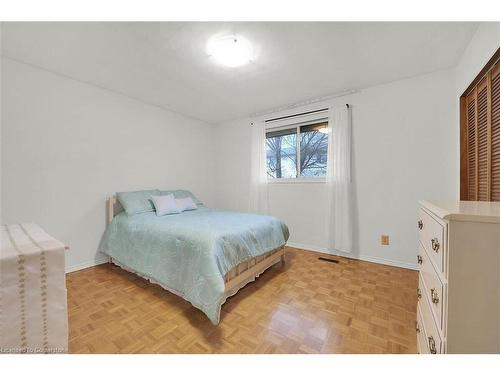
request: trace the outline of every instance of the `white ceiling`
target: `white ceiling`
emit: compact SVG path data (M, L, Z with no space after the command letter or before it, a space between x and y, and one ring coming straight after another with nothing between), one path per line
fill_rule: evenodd
M477 27L477 23L295 23L195 23L2 23L2 55L118 92L211 123L221 122L312 98L371 86L455 66ZM227 32L244 35L258 50L258 58L248 65L236 68L228 68L215 65L205 51L205 44L213 34Z

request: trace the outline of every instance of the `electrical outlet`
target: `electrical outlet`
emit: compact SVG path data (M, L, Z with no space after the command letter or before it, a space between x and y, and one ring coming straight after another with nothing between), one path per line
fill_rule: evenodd
M381 245L389 245L389 235L381 235Z

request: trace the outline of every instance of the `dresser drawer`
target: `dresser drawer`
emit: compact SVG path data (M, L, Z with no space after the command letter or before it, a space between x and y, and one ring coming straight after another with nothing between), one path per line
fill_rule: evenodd
M427 342L427 337L424 329L424 325L421 311L419 305L417 308L416 334L417 332L417 349L419 354L430 354Z
M423 346L427 346L428 353L435 354L443 353L444 351L443 339L441 337L440 332L434 319L431 307L427 296L422 293L418 301L418 308L421 312L422 316L422 322L423 330L425 334ZM421 276L419 279L419 289L422 290L426 287Z
M431 263L428 255L421 244L419 244L419 251L420 275L423 280L423 284L419 285L421 294L426 296L432 311L435 317L436 323L438 327L441 331L444 331L444 308L446 296L446 286L437 275L436 271Z
M420 241L427 251L430 257L440 272L445 274L446 236L446 224L440 222L429 214L428 212L421 208L419 212L418 228Z

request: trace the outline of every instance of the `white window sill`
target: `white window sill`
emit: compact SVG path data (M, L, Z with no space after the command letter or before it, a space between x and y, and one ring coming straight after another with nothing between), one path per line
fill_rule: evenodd
M315 178L286 178L272 179L268 179L268 184L301 184L306 183L304 184L315 183L326 183L326 178L324 177L319 177Z

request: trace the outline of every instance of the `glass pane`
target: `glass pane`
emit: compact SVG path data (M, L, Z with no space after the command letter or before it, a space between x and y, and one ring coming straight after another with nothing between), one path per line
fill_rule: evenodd
M320 177L326 175L328 141L328 131L327 124L323 123L323 124L315 126L302 127L300 135L300 164L301 176L310 177Z
M271 136L266 137L267 171L268 177L273 178L297 178L296 163L297 159L296 150L296 133L291 134Z

